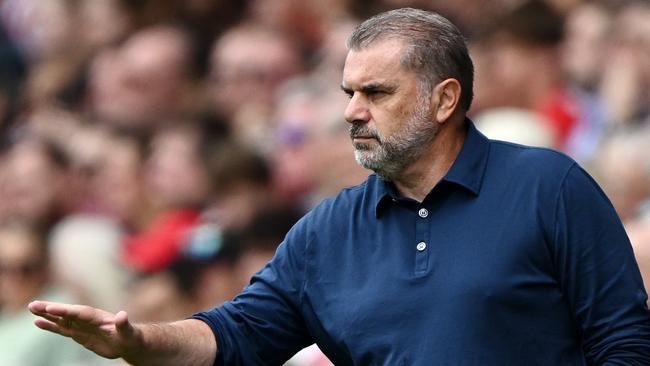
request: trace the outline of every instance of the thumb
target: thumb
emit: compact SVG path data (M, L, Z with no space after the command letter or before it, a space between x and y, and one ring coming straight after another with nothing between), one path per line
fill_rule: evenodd
M134 329L132 325L128 319L128 314L124 311L119 311L115 316L114 320L116 329L119 334L123 336L130 337L134 334Z
M124 311L119 311L114 318L114 322L118 338L121 342L121 347L123 347L121 351L121 357L126 358L128 355L138 351L142 345L141 332L133 324L129 322L127 313Z

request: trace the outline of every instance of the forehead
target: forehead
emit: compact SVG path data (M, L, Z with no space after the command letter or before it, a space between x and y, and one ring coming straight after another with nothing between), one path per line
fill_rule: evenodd
M393 39L379 41L359 50L350 50L346 59L343 74L343 85L350 88L372 82L386 82L395 81L405 77L409 74L401 65L401 60L405 46L402 41Z

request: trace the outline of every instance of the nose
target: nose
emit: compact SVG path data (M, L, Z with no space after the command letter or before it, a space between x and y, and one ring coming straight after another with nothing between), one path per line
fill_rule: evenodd
M365 123L370 120L370 113L368 109L367 105L363 100L362 96L358 93L354 93L349 102L345 110L344 115L345 120L349 123L360 122Z

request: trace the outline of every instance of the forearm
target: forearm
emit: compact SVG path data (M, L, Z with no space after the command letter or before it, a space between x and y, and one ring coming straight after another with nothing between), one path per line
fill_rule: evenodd
M138 366L161 365L172 365L176 366L189 365L208 366L213 365L217 349L216 340L209 326L200 320L190 319L171 323L155 324L135 324L136 336L140 344L123 356L127 362Z

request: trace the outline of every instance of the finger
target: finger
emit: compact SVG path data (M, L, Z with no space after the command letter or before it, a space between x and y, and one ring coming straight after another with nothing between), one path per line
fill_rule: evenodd
M114 319L116 326L117 327L121 329L122 328L129 325L128 316L128 314L124 311L120 311L115 315L115 319Z
M36 300L29 303L27 307L30 311L31 312L37 315L39 315L46 312L46 308L47 306L57 304L53 302L43 301Z
M133 328L132 324L128 321L128 314L124 311L119 311L115 316L114 320L117 331L122 334L127 336L131 336L133 332Z
M52 323L56 325L61 329L71 330L76 327L76 322L70 317L65 317L53 315L46 312L39 313L35 311L34 314L39 316ZM45 322L41 324L46 324Z
M61 316L65 316L66 317L74 315L73 309L72 311L74 305L69 304L53 303L48 303L45 307L44 311L53 315Z
M33 322L38 328L57 334L67 337L69 337L69 333L64 330L56 324L47 320L43 319L37 319Z
M81 305L51 304L46 307L46 312L53 315L62 317L81 324L86 324L96 326L98 326L110 321L113 316L112 314L102 310L93 308L89 306Z
M43 314L36 314L43 318L49 321L57 324L62 321L62 318L57 316L50 315L50 314L45 313Z
M55 303L51 302L45 301L33 301L28 304L29 311L38 316L39 316L45 319L36 319L35 324L39 327L51 331L58 330L52 327L57 326L62 323L62 318L59 316L52 315L46 312L46 307Z
M33 313L34 315L39 316L48 320L52 322L57 323L60 321L61 317L53 315L50 314L45 311L45 303L37 303L33 302L28 305L28 307L29 311Z

